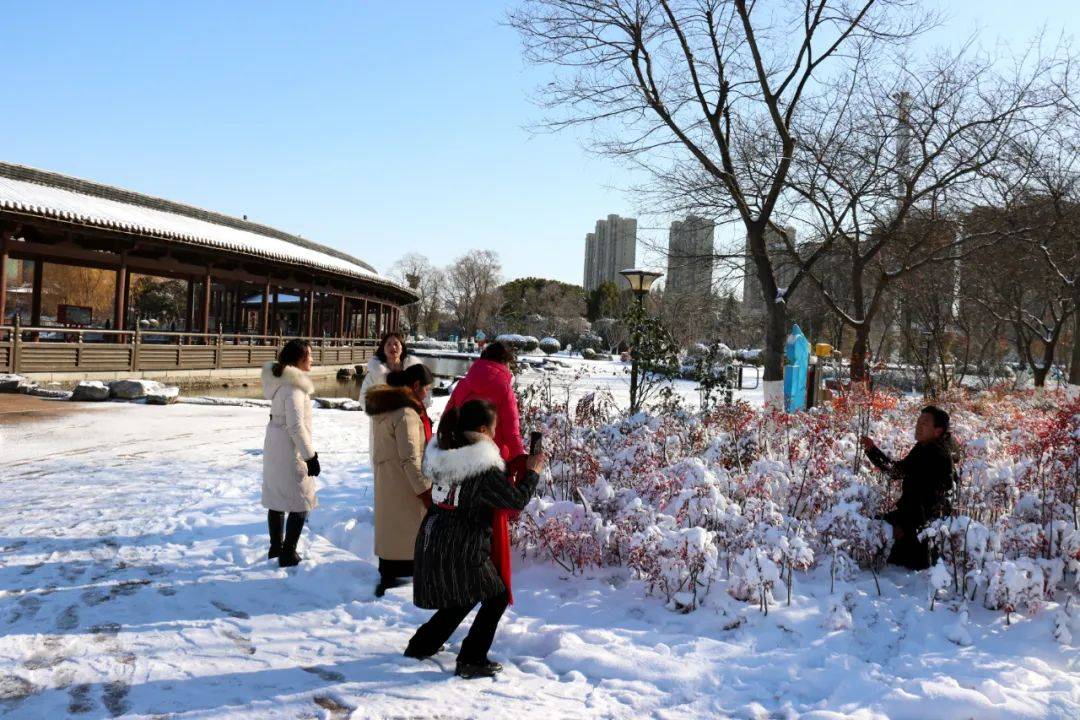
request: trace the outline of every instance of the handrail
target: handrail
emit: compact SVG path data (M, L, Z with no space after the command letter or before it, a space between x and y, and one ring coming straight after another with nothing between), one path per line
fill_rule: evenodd
M148 336L184 339L216 340L229 341L239 339L245 341L269 341L265 344L280 344L297 337L316 345L323 345L327 343L342 344L369 344L377 342L378 338L367 338L332 336L303 336L263 335L240 333L187 332L146 329L131 330L127 329L83 328L56 326L0 325L0 336L7 335L10 340L16 331L23 333L52 333L81 336L92 335L114 338L132 336Z

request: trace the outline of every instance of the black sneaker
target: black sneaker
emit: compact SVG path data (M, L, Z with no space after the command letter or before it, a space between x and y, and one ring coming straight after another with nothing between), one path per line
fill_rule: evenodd
M485 661L478 663L463 662L459 660L456 665L455 675L467 679L494 677L498 673L503 669L500 663Z
M280 556L282 550L281 546L275 546L271 545L268 551L267 559L272 559L276 558Z

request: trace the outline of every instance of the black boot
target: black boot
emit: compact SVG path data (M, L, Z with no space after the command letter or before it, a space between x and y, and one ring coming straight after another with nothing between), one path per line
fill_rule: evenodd
M269 510L267 518L269 531L270 545L268 553L268 559L276 558L280 556L282 548L285 519L283 512Z
M291 567L297 565L303 559L297 554L296 549L306 518L307 512L290 512L286 522L285 535L280 557L278 558L280 567Z

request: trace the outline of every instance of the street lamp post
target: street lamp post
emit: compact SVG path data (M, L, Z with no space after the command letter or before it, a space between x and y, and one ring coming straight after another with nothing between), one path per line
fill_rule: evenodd
M639 319L642 315L644 298L649 292L652 285L663 273L635 268L620 271L621 275L627 280L636 297ZM638 399L638 348L641 338L637 322L631 340L631 358L632 362L631 371L630 406L631 414L635 414L640 410Z

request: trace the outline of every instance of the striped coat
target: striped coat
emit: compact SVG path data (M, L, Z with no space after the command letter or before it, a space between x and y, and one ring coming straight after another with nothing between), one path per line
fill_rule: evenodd
M430 609L470 607L476 603L504 592L506 588L491 558L492 509L523 509L535 491L539 478L535 472L527 472L514 487L507 481L505 464L496 445L484 436L475 435L473 444L450 450L441 450L435 441L429 444L424 461L424 474L432 480L433 505L426 515L418 533L414 555L414 602L418 607Z

